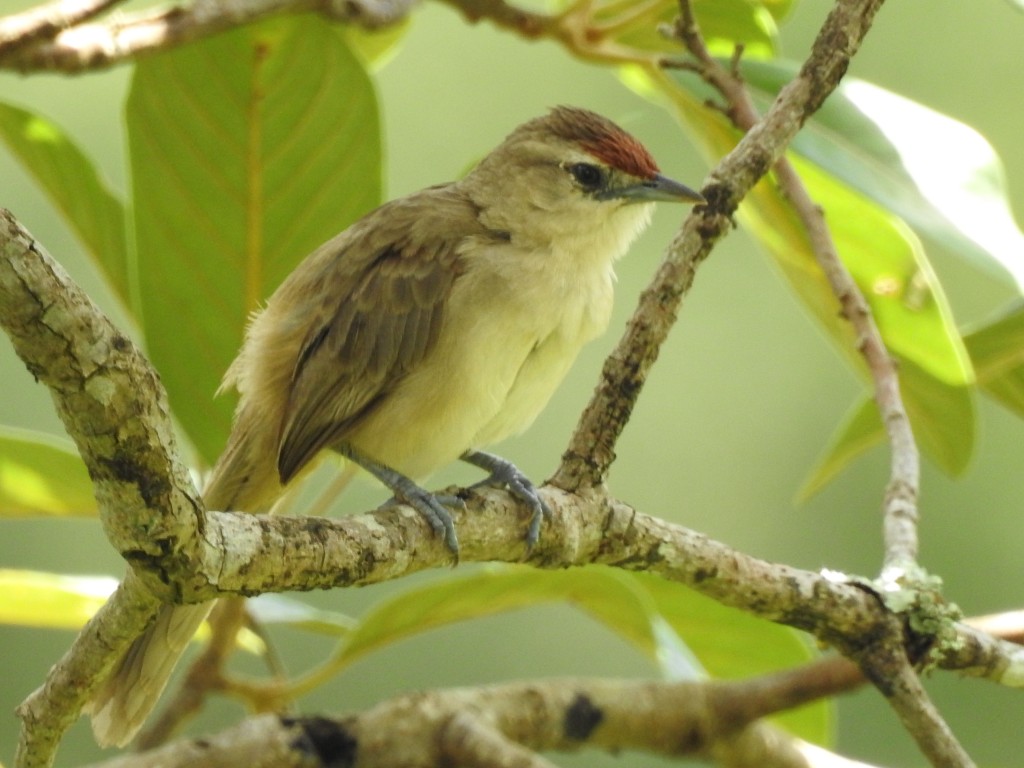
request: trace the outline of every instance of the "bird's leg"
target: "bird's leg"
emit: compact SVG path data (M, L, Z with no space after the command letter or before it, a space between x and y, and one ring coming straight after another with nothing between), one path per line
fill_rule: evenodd
M542 518L552 517L552 511L540 497L535 486L514 464L496 455L482 451L467 451L459 459L491 473L486 479L475 484L471 488L483 486L506 486L515 497L529 506L532 512L530 523L526 538L527 549L531 549L538 541Z
M348 445L337 447L338 452L370 473L386 486L394 495L394 501L407 504L419 512L427 521L436 534L442 538L449 549L458 560L459 545L452 517L446 506L455 506L462 505L461 500L448 496L438 496L426 490L402 473L374 460Z

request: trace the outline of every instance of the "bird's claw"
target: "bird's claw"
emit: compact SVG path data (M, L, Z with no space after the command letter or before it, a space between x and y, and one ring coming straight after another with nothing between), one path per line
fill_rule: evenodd
M490 472L488 477L470 486L470 489L485 487L506 487L513 496L531 509L531 517L526 537L527 552L539 541L540 527L543 519L550 519L553 515L552 510L540 496L534 484L514 464L497 456L477 452L462 458Z
M434 494L418 486L407 487L383 504L382 509L403 504L410 506L424 517L436 535L441 538L454 556L457 564L459 557L459 544L453 520L449 509L465 510L466 505L462 499L452 494Z

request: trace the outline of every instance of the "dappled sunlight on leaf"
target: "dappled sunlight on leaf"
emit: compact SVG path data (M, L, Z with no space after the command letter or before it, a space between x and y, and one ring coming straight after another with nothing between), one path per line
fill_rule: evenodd
M47 516L95 516L97 510L92 484L85 466L71 441L43 433L0 426L0 517Z

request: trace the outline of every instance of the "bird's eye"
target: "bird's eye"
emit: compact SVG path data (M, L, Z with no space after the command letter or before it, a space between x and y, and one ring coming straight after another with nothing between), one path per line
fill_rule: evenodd
M576 163L569 166L568 170L580 185L587 190L595 190L601 187L604 181L604 175L600 167L586 163Z

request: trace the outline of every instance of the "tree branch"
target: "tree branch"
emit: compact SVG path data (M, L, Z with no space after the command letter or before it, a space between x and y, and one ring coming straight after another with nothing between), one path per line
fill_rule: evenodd
M928 696L906 653L903 643L902 623L894 616L890 621L888 641L874 644L857 659L864 674L885 697L930 763L937 768L974 768L975 763L960 744Z
M881 580L898 585L917 577L917 500L919 493L920 458L899 389L897 370L871 314L871 309L839 255L821 209L813 202L797 172L784 156L775 163L776 177L782 191L803 224L811 249L842 309L842 313L852 325L874 383L875 397L891 446L891 470L883 504L884 520L885 559ZM902 624L894 619L889 622L888 640L872 644L869 652L859 658L864 673L886 697L927 758L936 766L969 766L974 765L932 703L906 655ZM760 118L740 75L735 58L731 69L726 69L708 52L688 0L680 0L681 16L676 31L696 62L694 69L727 100L723 111L740 130L751 130Z
M106 534L146 585L131 576L38 691L18 710L24 724L18 764L48 765L63 730L76 716L93 684L150 618L157 602L146 590L167 600L196 602L213 596L370 583L446 562L447 554L420 517L404 507L341 521L277 518L218 513L207 514L177 457L161 387L143 357L35 245L7 212L0 212L0 321L29 367L48 387L93 476ZM972 765L924 695L902 643L893 641L895 620L870 589L747 557L694 532L648 517L598 492L614 458L614 446L700 264L731 227L731 217L743 195L781 158L786 145L839 82L883 0L837 0L800 74L710 176L703 192L710 202L685 221L605 370L598 390L582 417L553 483L564 491L544 490L550 505L561 514L529 561L543 568L595 562L654 571L756 615L804 629L860 661L935 764ZM107 66L277 13L313 10L373 27L405 16L412 0L372 3L335 0L199 0L190 5L62 31L50 15L27 27L32 44L4 49L4 34L18 19L0 20L0 66L71 71ZM896 374L862 298L843 269L820 216L784 161L780 171L846 314L859 332L893 450L892 476L886 496L886 570L903 568L916 558L917 453L899 395ZM442 751L430 765L455 759L478 764L544 765L516 745L566 749L570 710L561 702L559 732L544 733L531 718L525 742L488 701L487 718L473 717L474 705L464 703L445 722L441 740L435 722L429 744ZM472 516L462 515L463 559L520 559L521 520L507 493L470 493ZM965 627L955 628L964 642L953 651L939 649L940 662L1014 684L1024 682L1022 655ZM532 15L497 0L453 0L469 15L492 18L525 34L548 34L582 54L567 18ZM278 720L279 731L298 727L320 753L320 736L329 732L332 747L357 724ZM589 708L599 699L601 716L628 700L624 718L636 715L639 692L604 702L600 686L587 694ZM73 24L100 13L117 0L94 0L66 20ZM707 713L686 732L709 750L719 738L693 732L710 721ZM677 726L666 749L680 749ZM676 713L681 705L670 700L659 705ZM259 747L262 758L275 753L266 742ZM386 737L401 737L402 729L391 725ZM748 695L760 707L772 697ZM598 718L592 730L602 734L606 721ZM645 740L652 722L642 721Z
M131 607L118 596L89 626L45 684L23 707L24 729L20 765L48 765L61 730L75 718L90 688L152 616L156 605L146 588L166 599L195 603L220 596L369 584L448 563L449 553L417 512L400 506L342 519L279 517L201 511L199 499L173 454L161 387L139 352L123 338L5 210L0 213L0 322L31 369L52 388L55 401L95 478L105 527L145 584L145 589L132 577L117 594L132 596ZM862 585L752 558L700 534L641 513L594 490L575 495L549 487L541 490L555 513L527 561L539 567L559 568L594 563L652 572L686 584L726 604L808 631L852 656L881 634L889 613L879 599ZM522 537L525 513L507 492L486 488L464 493L468 509L455 515L463 538L463 560L518 561L525 555ZM958 641L940 654L938 664L1014 685L1024 685L1024 659L1019 648L1011 650L971 629L957 625Z
M871 768L804 743L759 720L769 714L853 690L866 682L857 664L840 656L829 656L793 669L734 683L662 683L573 680L571 689L577 693L570 706L538 704L538 695L550 701L552 692L566 685L562 680L505 685L490 689L439 691L385 701L369 712L339 719L261 717L259 724L248 722L203 742L202 757L208 760L223 758L228 762L217 765L307 765L310 750L322 760L339 756L325 745L344 750L354 768L384 763L396 754L392 739L414 739L412 748L424 741L423 750L436 749L457 765L550 767L530 749L562 748L540 740L548 730L594 734L594 739L577 740L576 749L589 744L612 752L623 748L625 743L607 735L600 737L589 724L599 719L615 734L629 730L608 720L626 720L624 709L602 710L590 687L616 686L621 694L613 699L631 708L634 695L656 711L655 732L667 730L689 734L685 742L691 753L733 768L809 768L816 766ZM187 765L198 756L195 743L179 742L154 751L102 763L102 768L135 768L159 760L163 766ZM662 723L664 700L651 699L650 687L674 688L683 684L688 703L698 705L682 711L670 710L686 722ZM304 738L290 740L279 735L280 724L302 725ZM672 754L659 743L640 743L644 731L637 727L637 742L625 746ZM475 692L501 700L502 710L496 711L484 700L464 697ZM376 731L367 752L360 749L359 732ZM291 744L294 751L283 756L281 743ZM644 707L633 715L643 721L649 710ZM372 718L372 725L352 726L363 718ZM253 755L267 755L265 762L251 762ZM385 726L380 720L391 716L397 721ZM309 750L310 743L324 745L324 749Z
M724 757L729 765L768 768L808 768L813 765L795 740L756 720L774 712L810 701L819 691L792 685L787 672L749 681L676 683L587 679L559 679L417 693L396 697L361 713L335 718L296 718L271 715L257 716L202 742L180 741L146 753L121 757L102 764L104 768L137 768L156 764L166 768L202 764L228 766L348 765L352 768L429 768L451 764L547 768L550 764L533 754L543 750L574 751L587 747L611 751L638 749L668 756Z
M160 605L130 569L117 590L84 627L63 657L50 671L44 684L30 695L16 710L22 725L14 764L25 767L50 765L64 733L75 721L90 695L155 616Z
M0 18L0 68L22 71L55 71L72 74L101 69L165 50L269 17L289 13L318 12L333 20L356 23L369 29L392 25L407 16L416 0L195 0L189 4L147 10L100 23L71 26L59 30L51 25L43 29L35 43L4 49L2 31L7 27L18 29L18 17ZM122 0L105 0L110 4Z
M732 213L748 191L779 160L786 146L839 82L884 0L838 0L819 32L810 55L795 79L784 87L767 113L711 173L701 192L709 202L691 212L669 247L664 263L644 293L623 337L607 360L596 392L581 416L552 484L569 491L602 484L615 457L614 447L642 389L648 373L677 316L682 301L692 285L697 269L720 239L732 229Z
M0 59L39 40L53 37L62 30L82 23L126 0L54 0L53 2L35 7L0 19Z
M57 263L41 249L8 210L0 209L0 322L18 354L33 375L49 389L58 414L90 473L106 536L129 563L178 559L202 538L202 505L185 465L180 461L165 392L156 373L132 341L120 332ZM149 567L138 570L153 593L172 599L168 586Z

